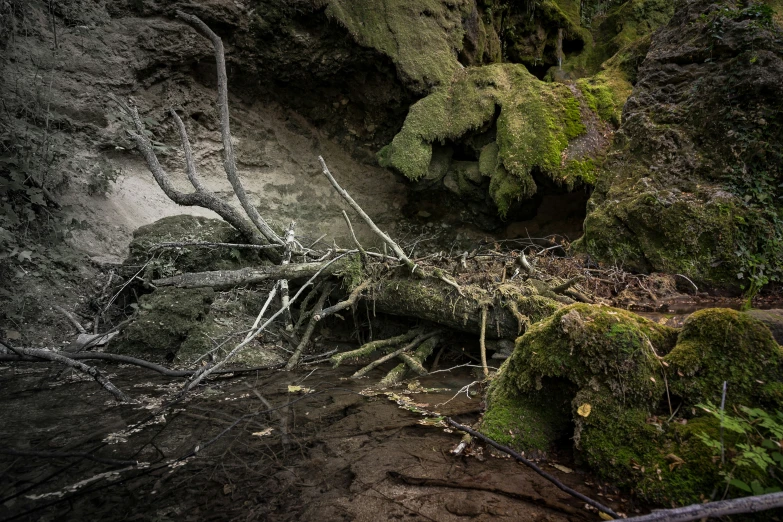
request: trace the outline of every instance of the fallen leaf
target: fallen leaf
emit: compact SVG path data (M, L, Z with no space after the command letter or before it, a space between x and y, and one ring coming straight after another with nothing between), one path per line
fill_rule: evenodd
M230 484L225 484L223 488L223 491L225 495L228 495L232 493L236 488L234 485Z
M585 403L578 407L577 412L579 415L586 418L590 415L592 407L589 403Z
M656 383L656 381L654 377L650 377L650 380L654 383Z
M678 467L686 463L683 459L673 454L669 454L665 457L670 463L669 468L671 472Z
M261 431L252 433L253 436L263 437L264 436L268 436L272 433L273 429L274 428L269 427Z
M615 520L611 516L603 512L599 512L599 517L603 520Z
M304 394L311 393L315 390L305 387L296 385L289 385L288 388L288 392L291 393L302 393Z
M552 468L553 467L558 470L565 473L573 473L573 470L565 466L558 464L552 464Z

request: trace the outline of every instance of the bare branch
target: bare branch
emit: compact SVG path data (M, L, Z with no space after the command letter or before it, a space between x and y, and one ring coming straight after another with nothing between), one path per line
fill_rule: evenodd
M354 289L346 300L340 302L322 311L315 312L314 320L319 321L328 316L350 307L354 305L361 294L370 284L371 280L365 280Z
M318 300L315 305L313 312L314 314L307 327L303 335L301 340L293 354L290 358L285 368L285 369L289 371L295 367L298 362L305 347L308 343L318 321L319 313L332 289L332 285L328 283L324 285Z
M253 284L272 279L299 279L311 276L316 273L322 273L326 275L331 275L340 268L340 265L335 265L330 262L310 262L297 264L263 266L234 270L187 273L175 276L154 280L153 284L157 287L174 286L181 288L191 288L212 287L217 289L228 288L243 285ZM356 253L355 249L349 252Z
M783 492L777 492L768 494L697 504L674 509L657 510L650 514L628 519L640 522L656 522L660 521L673 522L685 522L710 518L715 518L737 514L754 513L783 507Z
M183 122L175 110L172 108L170 112L175 121L177 127L179 131L186 164L186 173L189 180L197 192L208 192L198 177L193 159L192 151L186 129Z
M177 15L189 24L199 33L210 40L214 47L217 71L218 87L218 104L220 116L221 130L224 152L224 166L228 179L244 210L253 223L269 242L284 245L284 240L273 231L260 215L255 207L251 204L237 172L236 162L230 130L227 78L224 49L222 41L219 36L210 29L202 20L197 17L178 10Z

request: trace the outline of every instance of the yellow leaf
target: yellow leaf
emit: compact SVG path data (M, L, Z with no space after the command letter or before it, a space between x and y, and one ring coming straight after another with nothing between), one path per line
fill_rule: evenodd
M565 466L558 464L552 464L552 466L562 472L567 473L573 473L573 470Z
M599 517L603 520L614 520L611 516L603 512L599 512Z
M585 403L578 407L577 412L579 415L586 418L590 415L592 407L589 403Z
M291 393L295 393L303 391L301 386L289 385L288 388L288 392Z
M270 427L261 431L252 433L253 436L264 437L262 436L267 436L271 434L273 430L274 429Z

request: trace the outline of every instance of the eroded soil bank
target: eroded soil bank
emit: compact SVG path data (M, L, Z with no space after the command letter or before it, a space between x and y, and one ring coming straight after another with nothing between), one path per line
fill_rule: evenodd
M1 455L0 518L9 520L444 520L583 520L595 518L576 501L522 465L484 453L455 457L448 452L460 442L461 434L422 423L427 418L408 408L422 407L467 423L474 422L482 408L480 389L474 384L469 395L458 390L475 380L469 367L433 374L390 396L361 391L389 370L381 366L366 379L354 383L344 378L354 370L350 365L333 370L320 365L293 372L265 372L216 382L129 434L120 431L149 416L177 387L172 380L132 368L117 368L112 380L142 402L141 406L116 405L105 392L91 383L68 377L52 381L57 371L34 365L0 369L0 413L6 420L0 434L8 446L75 456L101 446L92 456L101 459L149 461L147 469L71 456L59 458L27 455ZM564 483L621 511L633 513L638 507L580 472L565 473L548 464L574 466L567 451L542 466ZM199 445L204 448L184 463L171 462ZM313 393L291 393L288 386L305 386ZM66 490L70 501L59 501ZM273 408L272 414L253 414Z

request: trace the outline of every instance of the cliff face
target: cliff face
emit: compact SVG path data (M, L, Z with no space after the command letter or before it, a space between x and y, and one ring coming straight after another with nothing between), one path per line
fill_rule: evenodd
M680 273L709 283L755 288L783 276L783 102L783 35L774 10L765 3L688 0L680 2L670 23L652 37L649 51L638 72L638 82L624 109L617 150L604 167L588 209L583 245L592 256L635 269Z

